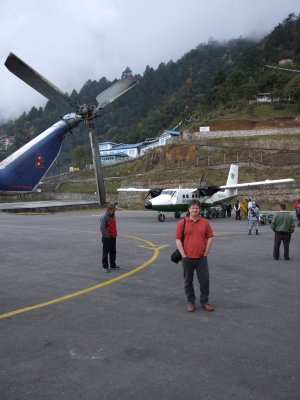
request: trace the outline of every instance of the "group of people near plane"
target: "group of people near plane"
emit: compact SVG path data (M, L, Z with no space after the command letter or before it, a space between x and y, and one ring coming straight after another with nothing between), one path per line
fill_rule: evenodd
M259 210L259 206L257 202L253 201L250 199L245 199L240 201L236 200L233 206L229 203L223 202L221 206L221 217L224 218L231 218L232 208L235 213L235 218L236 220L240 220L243 218L247 218L251 217L252 213L249 216L249 210L254 208L252 207L256 206ZM259 213L258 211L258 215L259 217Z
M241 201L237 199L234 204L233 208L235 212L235 216L236 220L240 220L243 218L249 218L249 210L255 204L258 209L260 209L260 208L257 202L247 198L243 200L241 200Z
M235 219L240 220L243 218L248 218L249 226L248 235L251 235L253 228L257 234L256 235L260 234L258 232L260 212L260 208L257 202L250 199L245 199L241 201L237 199L234 204L233 209L235 212ZM226 215L225 213L227 208L231 210L227 214L227 217L231 217L231 211L232 207L229 202L229 204L224 203L222 206L222 215L224 218ZM224 214L223 212L224 208Z
M208 255L210 251L214 234L210 223L200 215L201 205L199 200L194 199L189 202L188 213L186 217L180 220L177 226L175 234L175 241L182 258L182 262L184 282L184 289L187 301L187 312L194 312L196 309L196 298L193 281L195 271L200 287L200 304L202 309L209 312L214 310L213 305L209 303L209 291L210 287L208 263ZM101 218L100 229L102 236L103 249L102 258L103 270L106 272L120 268L116 263L116 245L117 229L115 213L116 209L115 205L109 204L105 215ZM284 259L289 261L289 247L291 235L294 231L295 227L294 219L290 212L286 210L285 204L281 203L277 206L277 212L271 223L271 227L275 234L274 240L273 255L274 259L278 260L280 255L279 251L281 243L283 241L284 255ZM253 228L258 236L259 207L255 201L247 200L247 205L249 224L249 236ZM298 220L298 226L300 226L300 196L294 206ZM239 217L240 203L237 199L234 208Z

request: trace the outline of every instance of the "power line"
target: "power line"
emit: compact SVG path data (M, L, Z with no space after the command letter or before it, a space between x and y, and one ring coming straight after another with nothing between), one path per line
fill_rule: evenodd
M278 67L269 65L266 65L264 66L269 68L281 70L285 71L294 72L295 72L299 73L300 71L300 70L298 70L287 68Z

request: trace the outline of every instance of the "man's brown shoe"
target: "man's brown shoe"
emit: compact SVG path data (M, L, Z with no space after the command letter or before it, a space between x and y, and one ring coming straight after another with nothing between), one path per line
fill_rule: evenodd
M194 312L195 310L195 305L191 303L189 303L187 307L187 311L190 312Z
M209 312L211 312L215 309L214 308L211 304L207 303L205 303L201 305L203 309Z

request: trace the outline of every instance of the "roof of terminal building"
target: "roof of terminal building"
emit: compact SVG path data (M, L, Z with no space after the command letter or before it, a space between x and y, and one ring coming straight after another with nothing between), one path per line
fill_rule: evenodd
M117 145L114 149L121 149L136 148L143 146L143 142L139 142L141 143L129 144L121 144Z
M170 134L175 136L179 136L181 132L173 130L165 130L164 129L163 134Z

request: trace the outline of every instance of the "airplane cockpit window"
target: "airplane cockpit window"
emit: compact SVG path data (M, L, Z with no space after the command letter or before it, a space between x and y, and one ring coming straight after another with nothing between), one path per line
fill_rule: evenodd
M171 197L176 193L178 192L171 190L163 190L161 194L170 195Z

